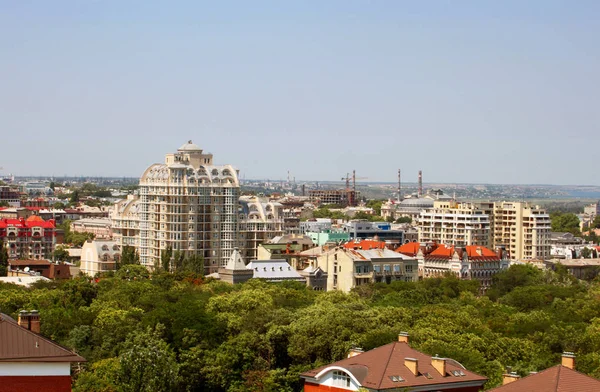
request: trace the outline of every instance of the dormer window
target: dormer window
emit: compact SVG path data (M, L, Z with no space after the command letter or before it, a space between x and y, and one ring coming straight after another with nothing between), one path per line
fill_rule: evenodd
M333 371L333 386L338 386L345 387L349 388L351 385L351 380L349 376L345 373L341 371Z

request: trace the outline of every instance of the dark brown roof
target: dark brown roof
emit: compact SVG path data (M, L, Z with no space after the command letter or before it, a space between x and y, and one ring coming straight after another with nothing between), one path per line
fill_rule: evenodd
M446 375L441 375L432 365L430 356L413 349L405 342L395 342L366 352L301 374L307 381L315 382L314 378L322 371L332 366L342 367L352 374L360 383L364 387L375 390L395 389L422 386L432 386L454 384L457 388L459 383L472 383L477 386L481 386L486 382L487 378L467 370L457 362L450 359L446 359ZM419 375L415 376L404 364L406 358L413 358L418 360ZM393 381L393 377L399 376L405 381ZM462 375L453 375L454 371L462 371Z
M491 390L488 392L519 392L523 391L538 392L596 392L600 391L600 380L598 380L561 365L557 365L538 373L530 375L518 380Z
M13 320L0 314L0 362L86 362L84 358L53 342L27 329L20 326Z
M51 262L47 260L42 260L33 259L29 260L9 260L9 264L12 266L21 266L40 265L46 265L46 266L51 264Z

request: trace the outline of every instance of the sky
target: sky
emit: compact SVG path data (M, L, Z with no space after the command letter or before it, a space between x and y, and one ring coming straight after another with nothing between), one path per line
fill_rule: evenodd
M405 182L416 181L418 170L423 170L425 182L587 184L599 185L597 155L600 137L600 1L562 1L344 0L262 1L38 0L0 0L0 166L14 175L140 176L145 169L190 139L214 155L215 163L236 165L243 178L286 179L288 170L296 180L338 180L353 169L367 181L395 181L399 167Z

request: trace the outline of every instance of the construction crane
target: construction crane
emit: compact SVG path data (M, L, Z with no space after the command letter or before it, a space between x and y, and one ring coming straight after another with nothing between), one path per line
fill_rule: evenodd
M346 177L342 177L341 180L345 180L346 184L347 201L349 205L355 205L356 203L356 180L359 180L368 179L368 177L356 177L356 172L354 169L351 178L349 173L347 173ZM352 178L352 191L350 188L350 181Z

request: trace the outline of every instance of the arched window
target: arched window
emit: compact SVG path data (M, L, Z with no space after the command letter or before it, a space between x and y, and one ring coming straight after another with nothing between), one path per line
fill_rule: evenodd
M109 247L107 245L103 245L102 248L102 250L107 251L109 250Z
M109 256L108 254L104 254L103 257L103 261L107 262L109 260Z

